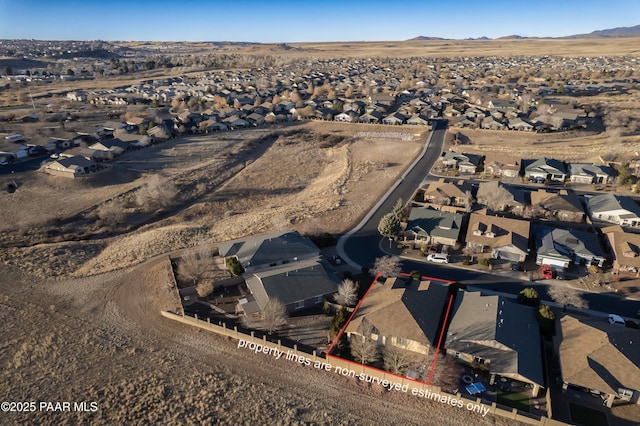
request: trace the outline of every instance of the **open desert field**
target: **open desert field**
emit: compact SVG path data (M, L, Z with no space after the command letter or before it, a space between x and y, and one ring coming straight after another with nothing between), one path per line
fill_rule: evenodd
M94 424L171 423L261 424L268 418L283 424L375 424L392 419L395 424L425 424L424 411L428 410L432 424L514 424L503 420L479 415L380 389L364 387L352 381L259 356L241 356L234 342L160 318L160 310L176 309L175 289L171 288L167 252L189 246L204 236L214 242L283 227L343 232L358 220L423 147L428 129L411 129L413 140L355 137L359 131L380 129L310 122L260 134L241 132L173 141L124 157L113 171L128 175L126 182L78 182L66 183L35 171L24 177L15 197L4 193L1 202L10 218L20 219L20 212L33 211L34 222L14 236L9 228L4 230L0 285L0 318L3 324L0 383L2 394L23 401L96 401L97 412L13 414L4 424L86 422ZM127 197L131 188L146 185L151 168L176 184L182 193L179 202L162 215L145 217L147 224L120 231L108 237L97 223L91 224L92 213L103 204ZM45 230L54 225L45 212L55 211L62 226L57 242ZM37 198L36 193L54 188L77 197ZM67 241L72 233L78 241Z
M639 38L609 39L567 39L533 38L521 39L507 38L490 40L415 40L399 42L347 42L325 43L293 43L289 44L295 49L289 50L285 54L292 56L324 58L347 57L413 57L426 56L430 57L477 56L544 56L548 55L568 57L619 56L637 56L640 52L640 42ZM280 45L265 45L246 48L250 51L264 50L273 52L282 51Z
M414 138L409 141L385 138L388 127L359 126L313 122L262 131L241 131L175 140L124 156L114 164L114 170L87 179L71 180L30 171L18 179L19 189L13 194L0 194L6 224L0 235L5 248L0 256L5 263L23 268L40 277L95 274L136 264L156 255L196 245L195 234L214 243L258 233L293 228L304 232L344 232L357 223L422 149L428 133L426 128L402 128ZM138 205L135 195L159 175L166 186L176 185L175 201L160 212ZM361 131L372 132L383 128L382 138L354 137ZM121 206L116 215L108 215L108 209L115 205ZM0 178L3 185L14 177Z

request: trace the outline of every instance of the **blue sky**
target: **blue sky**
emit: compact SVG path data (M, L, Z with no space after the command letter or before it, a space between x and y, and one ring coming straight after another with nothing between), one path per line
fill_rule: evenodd
M220 41L286 42L325 41L389 41L409 39L420 35L459 39L485 36L493 38L509 35L557 37L623 26L640 25L640 0L543 0L435 1L431 0L383 1L327 0L320 2L278 0L245 1L165 0L102 0L0 0L0 38L23 38L69 40L95 40Z

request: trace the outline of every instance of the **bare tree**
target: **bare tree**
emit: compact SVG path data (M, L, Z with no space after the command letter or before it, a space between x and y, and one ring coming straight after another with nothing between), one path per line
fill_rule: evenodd
M465 191L464 201L465 209L466 212L471 212L473 204L474 204L475 200L470 190L466 190L468 191Z
M125 206L119 201L114 199L110 202L104 204L100 206L97 210L97 215L103 225L108 226L116 226L120 224L123 220L126 215Z
M178 277L182 280L191 282L195 285L199 284L206 274L212 270L214 266L213 261L213 254L211 248L208 244L201 242L196 250L187 253L182 256L178 263L177 271Z
M264 325L264 329L270 334L279 329L287 323L287 313L285 305L281 301L276 298L270 298L262 311L262 318Z
M495 186L485 186L478 195L478 201L486 206L490 211L500 211L504 209L508 202L513 199L512 195L501 185L496 182Z
M359 331L363 334L352 334L350 340L350 345L351 353L355 360L363 364L370 363L378 358L378 344L372 339L370 337L373 331L372 325L367 321L363 319Z
M374 270L381 274L384 278L396 277L400 274L401 270L401 262L399 257L395 256L383 256L375 260Z
M354 281L350 279L344 279L338 287L338 291L334 296L334 300L339 304L344 307L349 306L353 306L357 299L357 289L356 285Z
M468 256L470 257L470 262L473 263L474 259L474 257L481 253L482 251L482 246L477 244L473 244L469 245L466 245L463 249L463 253Z
M431 379L430 384L437 386L444 390L451 391L457 389L463 369L452 356L441 353L437 358Z
M577 308L584 309L588 308L588 302L582 298L581 294L571 288L558 286L552 286L548 289L548 293L552 300L559 304L563 305L563 311L567 312L566 311L567 304L573 306Z
M406 351L391 345L387 345L382 349L382 354L385 370L395 374L400 374L404 375L411 364L415 362L414 355Z
M198 295L199 298L207 298L213 292L214 288L214 284L212 280L208 279L204 279L199 282L196 286L196 291Z
M148 211L167 208L173 205L176 200L178 194L178 190L173 182L158 175L153 175L145 185L138 189L136 196L137 204Z

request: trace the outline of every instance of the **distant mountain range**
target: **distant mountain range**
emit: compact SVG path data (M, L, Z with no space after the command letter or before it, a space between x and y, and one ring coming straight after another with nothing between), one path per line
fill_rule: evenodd
M617 38L640 37L640 25L629 27L620 27L611 29L599 30L586 34L581 34L559 37L561 39L593 38ZM406 41L446 40L451 40L446 38L426 36L419 36ZM541 37L525 37L517 35L510 35L497 38L502 40L507 39L516 39L537 38ZM465 40L491 40L489 37L466 38Z
M640 36L640 24L632 27L621 27L609 29L594 31L590 33L586 34L582 34L564 37L565 38L617 38L636 37Z

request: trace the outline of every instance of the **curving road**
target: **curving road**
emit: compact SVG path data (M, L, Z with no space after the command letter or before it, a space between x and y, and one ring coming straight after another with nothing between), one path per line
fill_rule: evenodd
M441 153L447 126L447 120L436 122L423 151L413 164L354 229L340 238L337 247L338 254L354 268L359 269L363 266L372 267L376 258L387 255L381 246L389 243L382 240L377 228L381 217L390 212L399 198L408 201L424 180ZM535 287L543 300L551 300L546 292L551 283L538 281L534 283L519 279L511 274L490 274L466 269L404 259L402 263L404 271L418 270L424 275L457 281L468 286L517 295L525 287ZM615 313L634 319L640 309L640 301L607 294L586 292L582 295L589 303L589 309L606 313Z
M381 217L390 212L399 198L406 202L411 198L429 172L441 153L447 126L447 121L435 121L433 129L421 154L403 175L382 198L356 228L340 238L337 249L339 254L352 266L358 269L362 266L373 266L375 259L384 255L378 246L380 236L377 227Z

